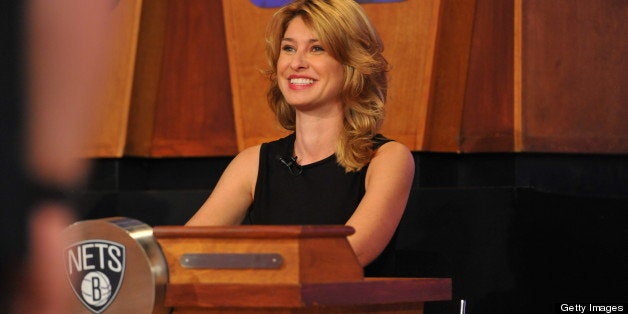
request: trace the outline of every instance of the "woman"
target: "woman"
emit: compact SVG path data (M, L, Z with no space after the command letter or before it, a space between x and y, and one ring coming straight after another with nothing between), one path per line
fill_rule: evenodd
M414 161L407 147L377 134L383 118L383 110L387 89L386 73L388 65L382 54L383 47L381 41L361 7L353 1L341 0L297 0L275 12L268 29L266 53L270 66L269 74L271 85L268 94L269 103L283 127L295 132L284 138L243 150L228 166L208 200L186 225L232 225L244 222L254 224L346 224L357 230L348 239L361 265L366 266L379 256L393 237L406 205L414 174Z

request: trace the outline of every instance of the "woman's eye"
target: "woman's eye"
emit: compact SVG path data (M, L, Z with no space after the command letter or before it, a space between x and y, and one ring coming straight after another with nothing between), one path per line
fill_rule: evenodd
M313 46L312 49L313 52L322 52L326 50L321 46Z
M286 52L290 53L295 51L294 47L293 47L289 45L284 45L286 46L282 46L281 50L285 52Z

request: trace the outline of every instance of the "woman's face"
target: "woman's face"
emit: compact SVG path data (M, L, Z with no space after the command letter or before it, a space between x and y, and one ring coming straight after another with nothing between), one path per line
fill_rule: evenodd
M327 52L315 33L304 23L301 17L296 17L289 23L282 40L280 53L277 64L277 73L278 85L287 103L302 110L312 109L331 104L341 105L340 94L344 78L342 64L335 59Z

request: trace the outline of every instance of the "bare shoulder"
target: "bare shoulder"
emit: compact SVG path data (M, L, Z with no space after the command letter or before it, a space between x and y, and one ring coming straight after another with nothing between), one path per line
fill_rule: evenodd
M257 145L245 149L238 154L231 162L223 175L230 177L234 177L243 179L249 186L255 182L256 180L259 164L259 159L260 149L261 145Z
M410 167L414 168L414 160L412 155L408 147L401 143L393 141L391 141L384 144L376 150L375 154L371 161L371 166L376 166L374 167L396 164L403 167Z
M389 180L411 181L414 176L415 165L413 156L410 151L406 146L399 142L391 141L379 147L371 161L366 174L366 182L367 187L371 186L371 182L385 182Z
M239 153L238 154L234 160L235 162L236 158L239 162L252 163L256 163L256 165L259 161L259 157L261 146L262 145L255 145L257 146L252 146L245 149Z
M210 199L215 196L221 201L229 199L248 199L252 200L253 195L258 173L259 162L260 144L243 150L232 160L223 173L216 187L212 193ZM241 211L245 206L233 206ZM215 208L223 208L224 204Z

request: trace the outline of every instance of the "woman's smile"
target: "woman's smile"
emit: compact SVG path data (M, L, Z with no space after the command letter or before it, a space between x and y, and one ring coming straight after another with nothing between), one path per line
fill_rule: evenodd
M314 79L306 76L294 75L292 75L288 77L289 83L289 88L293 90L303 90L311 87L317 82Z

